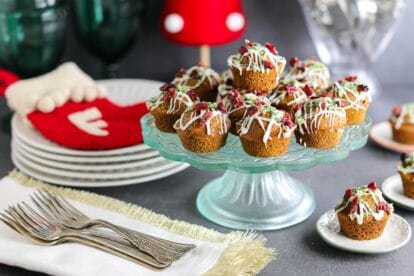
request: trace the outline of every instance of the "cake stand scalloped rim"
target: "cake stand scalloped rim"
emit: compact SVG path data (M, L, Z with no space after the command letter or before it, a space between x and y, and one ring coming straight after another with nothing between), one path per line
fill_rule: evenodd
M188 154L186 150L182 149L180 154L175 153L163 146L162 142L149 139L148 134L152 131L158 131L153 124L151 115L147 113L141 120L143 132L144 143L158 150L162 156L168 159L182 162L186 162L199 169L218 171L231 170L246 173L261 173L276 170L291 171L308 169L320 164L330 163L345 159L349 155L351 151L356 150L363 147L367 143L369 129L372 123L371 118L367 117L363 123L358 126L360 128L360 132L363 133L358 140L352 141L348 144L344 150L337 152L333 152L330 150L326 150L327 154L320 155L306 162L294 165L281 162L277 162L270 164L256 165L253 170L250 167L246 166L241 167L234 159L222 160L219 162L207 162L205 159L199 158L205 154L196 154L192 153ZM167 135L175 135L173 134L164 134ZM264 160L268 160L266 157Z

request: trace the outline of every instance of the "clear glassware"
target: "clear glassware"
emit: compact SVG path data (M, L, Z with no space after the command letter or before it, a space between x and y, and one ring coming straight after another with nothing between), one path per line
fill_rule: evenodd
M2 0L0 6L0 64L10 70L18 74L22 77L29 77L41 74L52 70L59 62L64 50L67 24L66 19L67 14L65 0L57 0L53 1L43 0Z
M144 143L158 150L162 156L172 160L186 162L197 168L204 170L218 170L225 171L224 175L210 182L202 188L198 194L196 204L197 208L202 215L211 221L230 228L241 229L270 230L279 229L296 224L306 219L314 211L315 203L312 191L299 181L289 176L286 171L307 169L322 163L327 163L336 161L346 158L351 151L363 147L366 143L372 119L368 118L360 125L348 127L344 132L340 144L334 148L327 150L322 150L304 147L298 144L292 139L288 152L283 156L272 158L259 158L246 154L243 150L238 137L229 135L226 145L219 151L207 154L194 153L184 149L177 135L160 132L155 126L151 115L146 115L141 120L143 131Z
M393 36L400 15L405 5L406 0L299 0L305 17L310 34L320 58L324 63L328 64L331 70L333 79L340 79L347 75L352 74L358 75L360 79L368 85L374 96L376 96L380 93L381 87L375 75L372 71L370 65L375 62L387 47Z

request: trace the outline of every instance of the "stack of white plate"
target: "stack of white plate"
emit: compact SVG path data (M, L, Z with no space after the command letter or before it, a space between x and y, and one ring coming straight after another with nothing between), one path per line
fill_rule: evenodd
M140 183L162 178L184 170L189 165L167 160L161 157L158 152L143 144L118 149L99 151L91 151L75 150L63 147L46 139L19 116L15 115L12 120L12 159L15 166L21 171L34 178L47 182L60 185L84 187L92 187L115 186ZM108 97L117 104L126 105L146 100L157 94L162 83L148 80L108 80L99 82L108 88Z

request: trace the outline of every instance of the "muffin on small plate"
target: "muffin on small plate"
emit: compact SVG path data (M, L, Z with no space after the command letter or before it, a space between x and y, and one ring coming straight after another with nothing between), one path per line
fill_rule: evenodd
M321 94L321 97L314 98L304 104L298 105L294 113L295 122L298 126L296 133L296 139L298 143L306 147L309 147L321 149L326 149L334 147L340 142L343 132L346 126L346 113L343 107L340 107L338 103L331 98Z
M368 240L375 239L381 236L393 211L393 205L386 202L377 186L375 182L371 182L370 184L355 188L347 189L343 197L342 201L335 209L342 232L349 237L356 240Z
M176 74L175 79L171 82L177 85L184 85L188 87L194 91L201 101L215 102L217 97L218 90L217 89L219 84L221 80L219 74L212 69L200 64L198 64L187 69L181 68Z
M403 186L403 192L406 196L414 199L414 152L412 152L407 154L403 153L401 156L401 162L402 163L397 166L397 170L401 178Z
M348 76L344 79L340 80L336 82L328 88L325 92L332 94L335 99L339 102L341 106L345 108L347 119L347 125L354 125L362 123L364 121L367 110L371 101L371 96L369 92L368 86L365 85L358 81L356 76Z
M393 108L391 117L389 120L391 124L393 140L400 143L407 144L414 144L414 103L407 103Z
M227 61L233 76L235 88L247 90L251 90L255 89L268 91L274 89L277 85L282 72L285 66L286 62L285 58L279 55L274 45L269 43L263 45L246 40L245 41L245 45L240 47L238 54L230 56Z
M199 101L199 100L194 91L190 90L190 88L186 86L177 86L170 83L165 83L160 89L161 92L158 96L154 97L147 101L147 106L150 111L150 114L153 116L156 127L161 131L171 133L175 133L174 124L180 117L187 107L192 106L194 103Z
M225 145L231 123L226 114L217 109L217 103L199 102L188 108L175 123L174 127L181 141L184 148L190 151L200 153L208 153L216 151L223 147Z
M246 91L245 93L241 93L239 89L231 89L219 104L218 106L219 110L227 113L232 124L230 130L231 133L238 136L236 124L242 119L246 116L248 108L252 106L270 105L270 102L268 98L261 95L266 95L266 93L261 93L261 91L253 90L255 91Z
M247 109L247 115L242 120L238 122L237 127L242 146L245 152L252 156L263 157L273 157L282 155L288 151L288 148L291 137L296 127L296 124L292 122L290 114L284 111L278 110L276 108L269 105L263 105L259 106L252 106Z
M291 67L283 76L281 80L281 84L287 84L296 81L300 82L302 87L307 84L316 90L319 90L328 88L330 84L330 75L328 67L313 57L304 60L300 60L296 57L292 57L289 62Z
M281 84L273 91L269 95L269 99L276 108L284 110L292 114L296 106L306 103L309 99L311 97L316 95L314 90L311 86L307 84L303 87L298 81L293 81L292 83L286 84Z

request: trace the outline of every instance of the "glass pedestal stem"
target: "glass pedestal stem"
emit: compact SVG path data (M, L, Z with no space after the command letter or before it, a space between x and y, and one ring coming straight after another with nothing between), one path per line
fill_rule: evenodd
M198 194L196 203L198 211L209 220L220 225L231 228L247 230L272 230L284 228L298 223L308 218L315 208L315 202L311 189L304 185L299 181L291 177L285 171L275 171L253 174L243 173L227 170L224 175L210 182L202 188Z

